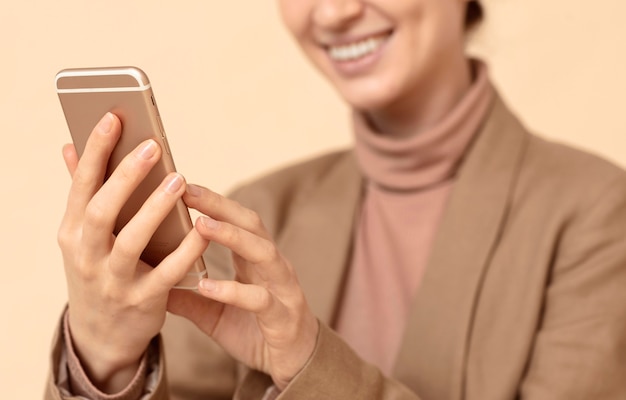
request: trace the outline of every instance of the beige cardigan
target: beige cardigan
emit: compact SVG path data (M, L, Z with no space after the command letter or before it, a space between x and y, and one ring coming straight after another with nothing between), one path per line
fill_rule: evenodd
M384 377L376 368L361 361L330 328L341 295L343 279L349 260L355 216L363 185L351 151L335 153L282 170L240 188L232 197L259 212L287 258L293 263L312 309L323 323L316 349L308 364L281 395L279 399L353 399L494 400L522 399L535 400L626 399L626 172L594 156L538 138L528 133L498 98L459 171L419 293L414 301L399 359L392 377ZM149 399L232 399L260 399L271 381L260 373L246 371L187 321L169 316L162 333L163 349L156 390ZM209 253L211 276L229 277L228 254L216 246ZM55 340L46 399L62 399L56 386L61 343Z

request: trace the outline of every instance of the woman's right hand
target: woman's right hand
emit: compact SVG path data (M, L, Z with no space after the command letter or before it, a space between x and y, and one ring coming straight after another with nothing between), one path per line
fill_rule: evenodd
M162 148L154 141L144 142L124 159L110 177L104 182L108 160L120 136L121 124L117 117L109 113L103 117L90 136L80 160L73 145L66 145L63 149L64 159L72 178L66 211L58 232L58 240L63 256L69 299L69 322L73 344L86 371L93 383L105 393L114 393L123 389L132 379L151 340L160 331L165 319L168 294L171 288L184 277L194 261L201 256L208 243L194 228L177 249L154 268L138 259L155 230L185 191L185 181L179 174L172 174L167 177L125 227L115 237L113 230L119 211L133 191L160 158Z

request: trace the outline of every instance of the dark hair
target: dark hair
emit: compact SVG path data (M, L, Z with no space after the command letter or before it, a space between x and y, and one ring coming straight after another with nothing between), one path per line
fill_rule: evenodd
M470 0L467 5L465 19L465 27L468 31L474 28L483 20L484 16L484 11L482 6L478 0Z

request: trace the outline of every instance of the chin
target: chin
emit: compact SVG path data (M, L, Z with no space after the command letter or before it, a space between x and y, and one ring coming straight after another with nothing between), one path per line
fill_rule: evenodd
M352 85L349 87L336 86L337 90L346 103L353 108L362 111L372 111L383 110L393 106L393 104L397 104L401 95L400 91L396 89L396 86L389 82L379 81L368 84L358 85Z
M368 98L360 97L361 98L349 99L343 98L351 108L359 111L366 112L371 112L383 110L389 108L392 102L381 99L376 97L372 98Z

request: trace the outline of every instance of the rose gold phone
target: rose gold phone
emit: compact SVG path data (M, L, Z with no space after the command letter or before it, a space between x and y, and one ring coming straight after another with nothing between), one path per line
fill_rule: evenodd
M122 134L109 161L107 172L107 178L124 157L143 141L151 138L162 146L162 157L149 174L134 192L119 214L114 233L117 234L136 213L148 197L160 184L167 174L175 171L175 166L167 141L151 85L146 74L136 67L112 67L105 68L67 69L60 71L56 76L57 91L71 135L79 156L83 153L88 137L93 129L106 112L111 112L118 116L122 125ZM163 258L176 249L185 236L193 228L188 209L182 200L179 200L172 212L168 215L154 234L140 258L152 266L158 265ZM207 273L203 259L199 258L185 279L178 283L177 288L195 289L199 280Z

